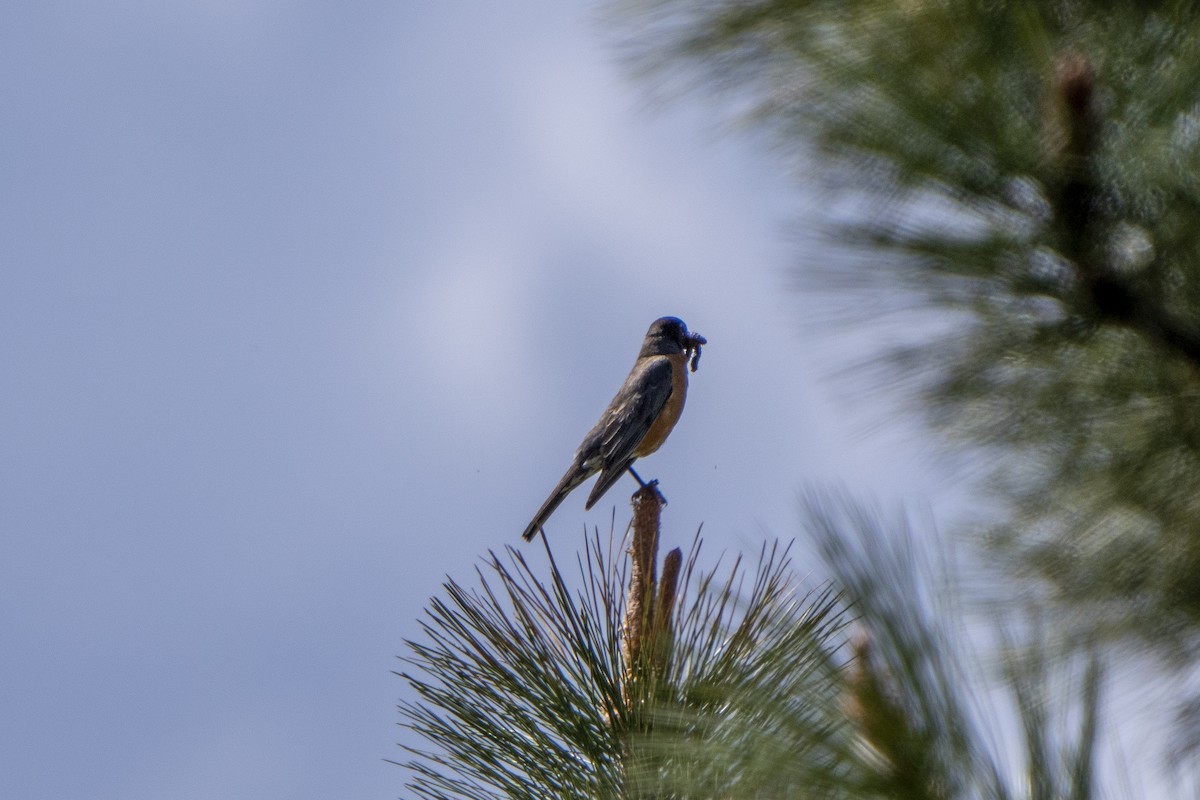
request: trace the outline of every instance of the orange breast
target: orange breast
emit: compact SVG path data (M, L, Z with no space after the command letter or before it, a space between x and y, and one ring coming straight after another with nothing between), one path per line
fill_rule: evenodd
M684 406L687 389L687 380L686 355L679 354L667 356L672 363L672 391L663 409L633 452L636 457L643 457L656 451L666 439L679 419Z

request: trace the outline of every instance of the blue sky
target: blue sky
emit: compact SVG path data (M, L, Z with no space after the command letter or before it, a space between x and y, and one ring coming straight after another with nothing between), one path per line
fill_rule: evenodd
M0 795L15 798L262 798L393 797L403 794L395 703L406 689L390 672L426 601L447 574L465 578L488 549L512 545L625 375L650 320L677 314L710 339L677 433L640 471L663 482L669 539L687 543L702 522L711 548L755 551L766 536L796 534L795 492L807 481L844 481L867 493L940 501L954 493L905 426L864 433L863 422L890 413L878 398L853 404L832 369L885 333L818 338L805 322L823 309L791 288L796 266L831 255L803 246L792 227L817 204L747 139L719 135L714 107L696 98L652 113L642 86L617 64L590 3L531 0L507 3L51 2L6 7L0 26L3 212L0 216L0 526ZM626 516L626 482L585 515L583 491L563 504L547 530L561 548L576 548L582 528Z

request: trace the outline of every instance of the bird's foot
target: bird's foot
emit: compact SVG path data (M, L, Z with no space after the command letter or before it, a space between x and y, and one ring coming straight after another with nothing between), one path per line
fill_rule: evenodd
M662 506L667 506L667 501L665 497L658 488L659 483L658 479L653 479L647 482L642 482L641 487L634 493L633 497L637 498L645 494L653 494Z

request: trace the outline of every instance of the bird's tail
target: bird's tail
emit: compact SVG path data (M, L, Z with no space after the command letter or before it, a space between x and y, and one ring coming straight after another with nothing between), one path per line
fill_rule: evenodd
M523 533L523 538L529 542L537 533L548 519L568 495L592 474L575 463L564 475Z

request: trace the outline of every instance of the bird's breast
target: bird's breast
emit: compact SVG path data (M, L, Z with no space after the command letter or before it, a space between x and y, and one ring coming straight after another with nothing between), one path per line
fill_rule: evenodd
M671 373L672 390L662 410L651 425L643 439L634 450L633 455L640 458L655 452L667 438L681 415L686 398L687 382L686 356L682 354L665 356L670 360L672 368Z

